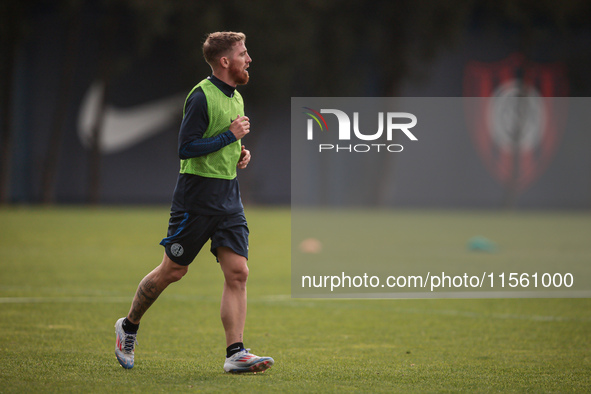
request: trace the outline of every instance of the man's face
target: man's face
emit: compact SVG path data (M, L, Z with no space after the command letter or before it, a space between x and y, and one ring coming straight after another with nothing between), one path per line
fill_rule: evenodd
M229 72L231 77L237 85L246 85L249 79L249 74L247 69L252 60L248 54L247 50L243 41L241 41L233 45L232 51L229 55L228 58L230 62L229 68Z

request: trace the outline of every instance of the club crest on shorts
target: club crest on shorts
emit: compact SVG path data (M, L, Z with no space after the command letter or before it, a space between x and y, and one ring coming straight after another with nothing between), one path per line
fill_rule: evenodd
M471 61L466 64L463 89L465 97L479 97L483 99L466 100L465 112L474 145L489 172L506 189L518 194L526 190L547 168L556 151L565 125L566 113L566 102L552 97L566 97L568 88L566 67L560 63L541 64L530 61L520 54L513 54L505 59L489 63Z
M178 257L180 257L184 252L184 250L182 246L178 243L173 243L175 244L172 244L170 249L173 256Z

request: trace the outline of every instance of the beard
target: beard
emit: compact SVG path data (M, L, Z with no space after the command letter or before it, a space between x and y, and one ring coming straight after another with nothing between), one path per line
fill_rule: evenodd
M237 85L245 85L248 83L249 79L249 75L248 71L242 68L239 68L233 65L230 68L230 74L233 79Z

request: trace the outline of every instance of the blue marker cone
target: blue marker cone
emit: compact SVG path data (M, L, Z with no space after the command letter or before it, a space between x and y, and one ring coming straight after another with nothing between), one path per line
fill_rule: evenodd
M467 247L469 251L485 252L490 253L494 253L498 251L497 245L492 241L482 236L476 236L469 239Z

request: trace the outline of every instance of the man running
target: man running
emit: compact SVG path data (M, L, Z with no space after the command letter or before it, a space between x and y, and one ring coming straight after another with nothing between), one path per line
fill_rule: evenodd
M179 280L187 273L189 264L193 261L205 243L211 238L211 252L216 256L224 275L223 293L221 300L221 318L225 332L227 346L224 371L237 373L265 371L275 363L271 357L258 357L244 348L243 339L247 305L246 292L249 231L241 201L236 169L245 169L250 162L251 154L239 141L250 132L249 118L245 116L243 100L235 86L247 84L249 78L248 67L252 61L245 46L245 34L232 32L210 33L203 44L203 52L206 62L212 67L212 75L195 86L189 94L185 102L179 136L180 171L173 197L167 237L161 241L165 251L162 263L146 276L139 284L128 315L116 321L116 356L121 365L128 369L133 367L136 336L142 316L168 285Z

